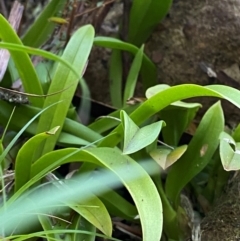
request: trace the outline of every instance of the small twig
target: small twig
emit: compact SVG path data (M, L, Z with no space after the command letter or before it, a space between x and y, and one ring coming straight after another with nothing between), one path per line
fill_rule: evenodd
M92 23L93 27L94 25L95 31L97 34L100 30L102 23L106 16L109 12L114 3L113 0L111 3L107 2L102 4L101 7L97 13L96 15L95 13Z
M102 5L91 8L81 13L75 15L75 19L77 17L79 17L83 15L91 12L99 8L104 7L107 5L112 3L116 1L117 0L111 0L107 2L102 4Z
M68 26L67 31L67 36L66 34L67 38L66 36L65 46L65 48L71 36L71 32L73 27L74 14L75 16L77 5L76 0L74 0L74 2L72 8L71 15L70 17Z
M174 150L174 147L171 146L159 140L156 141L161 144L162 144L162 145L167 147L173 150Z
M10 102L25 104L28 104L28 100L27 96L34 97L41 97L39 98L45 97L52 96L60 93L68 89L74 85L71 85L66 88L62 90L49 94L43 95L39 95L22 92L14 90L1 87L0 88L0 99L6 100Z

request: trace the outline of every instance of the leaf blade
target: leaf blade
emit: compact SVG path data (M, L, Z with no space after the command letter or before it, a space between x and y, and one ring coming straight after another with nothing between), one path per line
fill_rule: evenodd
M58 95L52 96L48 96L44 102L44 106L47 106L60 100L64 100L61 104L57 105L52 111L46 112L40 117L39 124L37 130L38 133L44 131L44 130L53 128L55 126L60 126L62 127L65 119L79 80L75 78L77 77L71 73L70 70L61 64L59 64L57 68L49 89L49 94L65 88L68 86L72 85L72 87ZM91 50L94 36L94 30L92 26L86 25L75 32L68 44L63 54L62 58L71 63L74 67L79 69L79 78L81 78L84 69L89 55ZM53 149L58 138L59 134L46 141L42 149L43 150L39 152L45 153ZM60 80L63 79L63 81Z
M13 60L15 64L23 84L24 88L26 92L34 94L43 95L43 91L39 80L38 79L37 74L29 57L27 53L25 52L21 52L11 51L10 49L10 53ZM0 38L5 42L13 43L17 44L22 45L21 41L14 30L4 17L0 14L0 23L1 27L0 32ZM43 106L43 101L42 99L30 98L31 102L34 106L41 107Z
M178 206L180 192L185 185L197 174L207 165L217 148L219 144L219 134L223 131L224 127L224 118L220 103L218 102L211 107L206 113L201 121L193 138L189 144L187 150L184 154L172 167L168 175L166 183L166 193L169 199L177 206ZM179 170L184 170L184 175L179 175ZM206 147L202 153L202 149L204 146Z

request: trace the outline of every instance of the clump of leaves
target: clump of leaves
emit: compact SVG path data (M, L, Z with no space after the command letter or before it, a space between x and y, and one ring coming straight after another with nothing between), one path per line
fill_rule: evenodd
M182 190L193 190L197 198L201 196L211 204L219 193L226 178L220 160L226 170L235 170L239 168L237 162L238 155L239 127L231 136L224 132L224 117L220 102L213 105L204 115L191 141L185 145L180 144L181 137L193 120L201 105L197 103L187 103L180 101L188 98L200 96L210 96L225 99L240 108L239 91L230 87L215 85L205 87L189 84L170 87L166 85L154 85L146 90L146 95L138 104L127 105L126 101L133 96L137 80L140 73L147 87L149 78L154 82L156 70L152 62L144 53L144 47L138 47L145 41L152 29L153 23L149 20L141 30L141 22L145 22L144 14L141 14L139 25L134 32L133 24L137 10L141 9L141 13L146 10L139 1L133 1L129 34L129 43L107 37L94 37L94 28L90 25L82 26L72 35L63 52L58 55L26 45L38 47L46 40L48 35L53 29L48 19L58 12L61 5L55 4L59 1L52 0L32 27L21 40L6 20L0 14L0 36L2 40L0 47L8 49L11 54L12 61L4 78L9 83L20 77L26 93L34 94L28 96L29 105L18 104L7 127L17 134L4 149L1 145L0 161L2 169L2 195L0 215L1 236L7 239L22 240L34 237L43 237L48 239L93 240L98 236L112 239L112 216L117 216L135 223L141 223L143 241L158 241L164 233L169 240L179 240L198 228L198 224L194 223L194 216L191 205L187 197L183 195ZM71 103L77 86L81 87L83 99L89 98L89 91L83 76L91 49L94 44L100 46L115 49L111 61L110 75L114 80L110 88L113 105L119 108L108 117L99 119L86 126L79 122L77 112ZM122 72L119 55L120 51L128 51L134 56L123 92L121 80ZM11 149L22 134L30 138L20 147L15 156L13 173L6 172L9 165L7 157ZM81 167L65 179L60 179L56 174L56 169L64 163L81 162ZM3 127L8 123L14 104L0 100L0 122ZM43 63L50 71L43 71L42 62L34 67L28 54L37 55L56 62ZM120 195L115 188L124 185L135 203L133 204ZM169 1L164 6L161 18L166 14L171 2ZM83 100L80 109L85 110L89 103ZM163 170L167 170L165 179L161 179ZM155 23L159 21L154 13L152 20ZM156 1L152 1L149 7L156 7ZM157 140L161 132L163 141ZM50 72L51 82L46 81ZM215 187L219 187L217 191L213 191Z

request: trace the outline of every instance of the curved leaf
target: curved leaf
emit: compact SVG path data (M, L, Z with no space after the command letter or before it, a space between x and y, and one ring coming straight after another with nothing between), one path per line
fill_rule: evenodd
M127 102L127 100L133 97L136 86L137 81L140 71L142 63L143 53L144 46L142 46L138 51L135 56L127 77L126 84L124 90L123 106L126 106Z
M27 31L23 37L22 40L25 45L28 45L32 47L38 47L42 45L49 37L49 33L50 35L56 26L52 22L48 21L49 18L55 15L59 11L63 9L65 5L66 0L51 0L47 5L43 11L41 13L36 19L36 20Z
M94 44L98 46L114 49L118 49L120 50L127 51L135 55L138 51L139 49L135 46L117 39L109 37L96 37L94 40ZM156 67L150 59L144 54L143 57L142 61L141 74L143 81L144 89L146 89L156 84L157 82L157 71Z
M24 88L24 90L28 93L40 95L43 95L43 91L39 80L38 79L37 74L30 59L30 58L26 52L22 52L12 51L10 49L10 53L13 60L18 71L20 77L22 81ZM0 38L5 42L13 43L17 44L22 45L22 43L15 31L4 17L0 14L0 26L1 24L0 33ZM43 106L43 99L39 98L32 98L30 97L29 99L34 106L41 107Z
M31 166L33 161L33 157L36 150L41 142L50 136L55 134L55 133L58 129L59 128L54 128L54 129L47 132L41 133L37 135L34 136L26 142L24 144L19 151L16 158L15 165L15 181L14 190L15 192L19 190L23 185L29 181L31 172Z
M59 136L59 140L61 143L75 145L73 144L81 145L85 145L89 142L93 142L102 138L102 136L89 128L80 123L70 119L66 118L64 122L63 131ZM20 105L15 108L14 117L11 121L9 127L12 130L18 131L32 118L42 109L34 107L28 105ZM5 126L7 123L11 114L13 108L13 104L0 100L0 106L1 104L0 113L0 124ZM24 131L30 135L35 135L38 121L36 119L32 124ZM69 137L74 137L73 142L69 142Z
M149 153L152 158L165 170L177 161L184 153L187 149L187 145L183 145L178 147L173 150L172 150L169 148L162 146L157 149L153 150Z
M138 151L154 142L157 138L159 134L161 129L165 124L163 121L159 121L143 127L140 129L131 119L126 113L125 111L121 111L120 115L123 123L124 129L124 148L123 153L126 154L131 154Z
M110 237L112 234L112 224L111 219L108 212L106 208L100 199L94 195L91 196L91 197L85 200L80 200L80 205L75 205L71 204L70 207L82 216L97 228L103 233L106 235ZM88 205L93 207L84 207L84 205Z
M118 176L130 193L137 207L142 224L143 232L143 239L146 241L150 241L159 240L161 236L162 224L162 210L161 201L155 186L149 176L139 164L129 157L123 155L120 151L110 148L93 148L85 150L80 150L72 148L55 151L46 154L32 165L32 182L37 174L41 172L41 176L62 164L75 160L92 162L98 165L105 166ZM66 159L62 158L66 156ZM107 182L109 182L108 178Z
M35 120L45 111L55 105L59 103L58 101L57 103L55 103L45 108L39 112L26 123L24 125L13 139L5 149L1 155L0 156L0 166L2 162L3 161L9 151L13 146L17 140L23 133L34 121Z
M187 150L184 154L172 167L168 175L166 182L166 193L170 201L174 202L175 206L178 206L180 192L185 185L208 164L217 148L219 144L219 134L223 131L224 127L224 118L222 109L220 103L218 102L210 108L208 110L201 121L194 136L188 146ZM181 171L182 175L178 175Z
M129 42L130 42L138 46L139 46L145 42L149 37L152 32L159 22L165 17L169 10L171 6L172 2L172 0L144 0L146 1L138 0L133 0L132 9L131 7L129 26L128 38Z
M201 104L195 103L188 103L180 101L177 101L172 103L167 107L160 111L160 115L161 119L165 121L167 125L166 126L162 131L163 138L165 143L169 144L167 145L177 146L180 139L184 131L187 129L194 118L198 110L201 106ZM148 99L160 92L169 88L170 88L170 86L165 84L160 84L155 86L154 86L147 89L146 94L145 94Z
M220 136L220 155L221 161L223 166L226 171L235 171L240 169L240 142L236 143L232 137L228 134L224 132L222 132ZM234 146L234 150L233 148Z
M164 108L170 105L170 104L179 100L195 97L205 96L209 96L221 98L226 99L239 108L240 108L240 91L231 87L221 85L217 85L205 86L205 87L192 84L184 84L182 85L174 86L163 91L153 96L140 105L137 109L130 114L130 118L138 125L142 124L145 121L150 117L157 113ZM111 137L111 141L107 142L107 137L103 141L109 144L113 147L117 145L122 138L123 133L121 124L117 126L112 132L116 133L115 138Z
M28 46L24 46L19 44L15 44L9 43L0 42L0 47L3 48L10 50L14 50L12 51L17 52L29 53L29 54L41 56L47 59L49 59L60 62L61 63L67 67L78 77L79 75L78 71L72 67L71 63L70 63L64 59L48 51L42 50L43 49L32 48Z
M121 108L122 106L122 58L121 51L114 49L112 52L109 65L109 72L110 92L111 102L114 107Z
M58 64L49 89L48 94L64 89L67 87L72 85L72 87L63 92L59 95L49 96L45 99L44 105L45 107L60 100L65 100L50 111L45 112L41 115L38 126L37 131L38 133L54 127L55 126L59 126L62 128L65 119L77 86L78 80L74 74L67 68L61 64ZM82 27L74 33L64 51L62 58L71 63L74 68L78 68L79 72L79 79L81 78L89 55L91 50L94 36L94 30L91 25L87 25ZM46 140L43 146L41 151L39 151L39 156L44 153L53 150L57 140L60 133L59 134L50 139Z

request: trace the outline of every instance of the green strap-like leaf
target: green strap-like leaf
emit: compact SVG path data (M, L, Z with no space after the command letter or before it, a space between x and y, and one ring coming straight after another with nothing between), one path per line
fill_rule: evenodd
M199 125L195 134L188 146L188 148L184 154L172 167L168 175L166 183L166 193L170 201L174 202L174 203L177 208L179 199L180 192L185 185L195 176L208 164L217 148L219 144L219 134L223 131L224 127L224 118L222 109L219 102L214 105L207 111ZM179 174L181 171L181 175Z
M136 54L130 69L129 73L127 77L126 83L124 91L123 104L123 106L127 106L126 105L127 100L133 97L136 86L137 81L140 71L142 63L143 53L143 45L138 51Z
M93 148L76 152L78 149L70 148L68 149L60 150L51 152L43 156L36 162L32 165L32 177L31 181L33 181L35 176L39 174L43 175L61 164L73 161L85 161L92 162L98 165L104 166L106 167L118 176L130 193L137 207L142 224L143 232L143 241L157 241L161 238L162 222L162 212L161 201L158 193L151 179L141 166L128 156L124 156L120 151L110 148ZM69 158L64 159L65 156ZM110 182L109 178L107 182Z
M28 54L25 52L11 51L10 49L10 53L13 60L18 71L20 77L22 81L24 88L24 90L28 93L34 94L43 95L43 91L39 80L38 79L36 72ZM15 31L4 17L0 14L0 38L5 42L13 43L17 44L22 45L22 43ZM29 97L30 101L34 106L41 107L43 106L43 99L39 98L35 98Z
M11 149L18 139L23 133L34 121L37 118L45 111L55 105L59 103L58 101L57 103L55 103L51 105L46 108L42 109L40 112L36 113L33 117L29 118L28 122L24 124L18 132L16 136L13 139L8 145L0 156L0 166L2 162L6 156L10 149Z
M33 159L34 154L38 147L41 142L56 132L58 128L54 128L53 133L52 131L41 133L37 135L34 136L26 142L24 144L19 151L16 158L15 165L15 181L14 190L15 192L19 190L23 185L29 181L31 173L31 167Z
M114 49L123 50L123 51L127 51L135 55L138 51L139 49L135 46L117 39L109 37L96 37L94 40L94 44L98 46ZM146 89L156 84L157 82L157 71L156 67L150 59L144 54L143 56L141 70L141 74L143 82L144 89Z
M22 40L24 44L33 47L39 47L48 39L50 34L51 34L55 27L55 24L47 20L51 17L55 16L58 12L64 8L66 0L51 0L35 21L31 26L23 37Z
M64 123L63 132L60 133L59 140L60 142L67 145L69 144L74 145L74 144L79 145L84 145L89 144L86 142L92 142L97 140L101 138L102 136L89 128L80 123L67 118L66 118ZM16 107L14 114L14 118L10 121L9 129L13 130L18 131L32 118L39 112L42 110L28 105L20 105ZM7 124L13 108L13 105L5 101L0 100L0 106L1 104L0 113L0 124L4 126ZM36 120L24 131L30 135L35 135L38 121ZM70 140L71 138L73 138L71 143Z
M168 106L172 103L181 100L194 97L207 96L217 97L219 98L226 99L239 108L240 108L240 91L236 89L226 86L221 85L217 85L205 86L205 87L192 84L184 84L169 88L153 96L141 105L134 111L131 113L130 118L138 125L140 125L150 117L157 113L164 108ZM105 138L104 142L110 144L110 146L116 146L122 138L123 132L122 127L120 124L119 126L111 132L118 133L114 137L114 139L111 135L111 142L109 139L109 143Z
M67 68L61 64L58 64L50 86L48 94L64 89L67 87L72 86L72 87L58 95L50 96L47 97L44 103L45 107L60 100L63 100L63 102L50 111L45 112L40 118L37 131L38 133L54 127L55 126L59 126L62 128L64 122L74 94L79 80L82 76L90 51L92 47L94 35L94 30L92 26L86 25L75 32L64 51L62 58L70 63L72 63L73 67L79 70L79 79ZM54 137L47 140L39 153L39 156L49 151L53 150L59 135L55 135Z
M145 42L149 37L152 32L157 25L166 15L167 14L172 3L172 0L133 0L132 6L130 14L129 28L128 37L129 42L130 42L138 46L139 46Z
M49 59L60 62L61 63L70 69L76 76L76 77L80 75L79 74L77 70L73 68L71 64L57 55L47 51L41 49L33 48L28 47L30 46L25 46L18 44L6 43L0 42L0 47L7 49L11 51L12 49L14 52L18 52L29 53L29 54L41 56L47 59Z
M121 51L116 49L113 49L110 60L109 67L110 70L109 71L110 92L111 102L114 107L118 108L122 108L122 80L123 82L122 75L122 58Z
M163 138L165 143L172 146L177 146L180 139L183 133L187 129L194 118L198 110L201 106L201 104L195 103L188 103L180 101L177 101L172 103L161 111L160 114L161 119L165 121L167 125L166 126L162 131ZM146 96L148 99L160 92L169 88L170 88L170 86L165 84L161 84L148 88L146 92Z
M112 224L110 216L106 208L102 202L97 196L93 195L89 198L89 199L78 202L80 203L80 205L72 205L71 203L70 207L82 216L97 228L103 233L108 236L110 237L112 234ZM91 207L85 207L84 207L85 204L86 205Z

